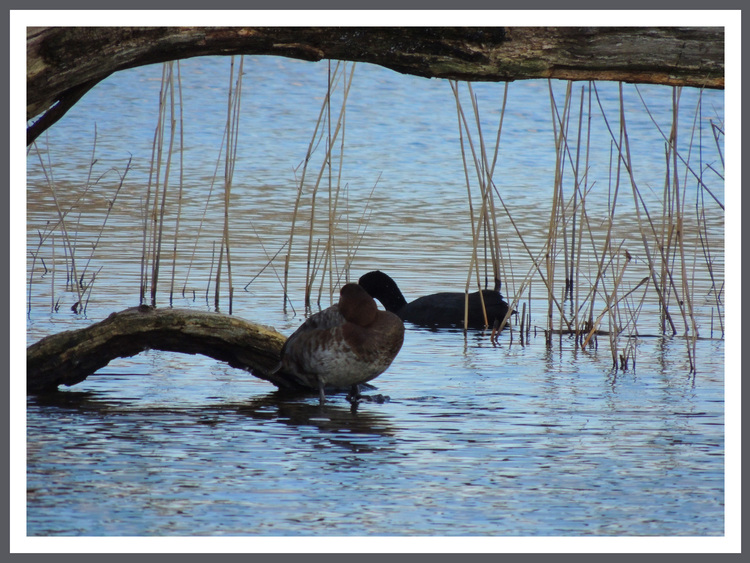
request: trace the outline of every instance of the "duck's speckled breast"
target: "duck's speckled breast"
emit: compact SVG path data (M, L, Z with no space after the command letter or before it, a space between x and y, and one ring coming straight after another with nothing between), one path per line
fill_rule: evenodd
M366 382L376 377L389 367L402 345L404 333L403 323L392 313L380 312L377 322L365 328L345 321L334 307L309 318L287 341L282 352L282 370L298 379L304 385L315 388L320 378L326 386L343 387Z

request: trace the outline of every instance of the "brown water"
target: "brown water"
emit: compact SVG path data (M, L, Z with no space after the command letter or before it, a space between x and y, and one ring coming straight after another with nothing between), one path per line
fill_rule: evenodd
M609 338L600 336L595 347L579 350L567 335L545 342L547 294L535 272L530 301L523 281L535 269L520 238L536 256L547 240L555 161L547 82L511 84L495 181L521 234L519 238L505 213L498 212L504 295L531 307L533 329L522 346L516 324L492 344L488 332L432 331L408 327L405 345L391 368L373 383L391 402L364 405L353 414L342 395L320 408L315 397L281 400L270 384L206 358L151 351L114 362L87 380L54 396L28 398L27 534L32 535L120 536L125 535L449 535L454 536L643 535L716 536L724 533L724 469L723 212L685 173L684 265L674 257L675 287L688 284L698 333L692 374L683 337L661 337L656 292L634 288L648 273L648 259L636 221L630 184L622 177L612 237L619 259L602 282L611 291L627 250L633 258L622 277L621 293L633 290L616 321L628 330L616 343L618 352L631 346L636 361L625 370L614 370ZM161 66L114 75L92 92L38 143L50 181L45 178L35 148L28 158L28 341L104 319L111 312L138 304L144 210ZM422 80L363 65L356 69L347 112L342 192L336 220L335 272L353 279L374 268L394 276L408 299L436 291L464 289L471 256L471 228L454 102L447 82ZM282 278L286 244L303 160L325 92L326 65L249 57L246 62L239 145L229 211L234 314L290 333L305 319L304 288L311 203L310 190L303 195L290 268L289 304L284 308ZM214 309L214 277L223 224L223 178L212 184L226 115L227 59L206 59L182 62L186 143L173 305ZM593 108L587 210L593 243L585 240L578 284L581 302L594 280L616 182L609 173L611 136ZM636 180L650 212L660 221L664 178L664 142L631 85L625 87ZM688 149L697 92L683 91L682 151L721 202L724 184L704 164L720 165L708 122L724 119L722 93L705 92L699 139ZM64 283L71 266L60 227L46 237L58 217L50 183L63 210L79 277L95 281L83 316L69 311L78 296ZM170 305L178 171L171 174L158 305ZM483 112L485 138L494 139L502 86L475 85ZM641 88L659 127L670 130L671 88ZM598 84L610 121L617 116L617 85ZM323 248L328 235L326 221L317 222L312 248ZM315 205L318 218L328 216L327 178ZM562 249L557 256L555 294L562 303ZM132 167L115 199L119 177L132 153ZM96 122L96 160L86 189ZM223 281L219 309L228 312L229 296ZM311 161L308 182L318 173L320 150ZM328 306L330 286L326 277L319 305ZM673 296L670 306L682 333L684 325ZM562 102L565 84L555 84L556 101ZM707 227L697 227L696 200ZM627 320L637 311L635 329Z

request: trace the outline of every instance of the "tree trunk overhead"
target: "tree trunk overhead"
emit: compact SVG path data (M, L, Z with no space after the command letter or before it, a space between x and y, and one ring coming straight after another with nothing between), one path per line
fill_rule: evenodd
M40 118L28 129L28 144L56 121L90 89L113 72L137 66L203 55L276 55L312 61L335 59L374 63L400 72L424 77L479 81L511 81L520 79L547 78L578 80L607 80L714 88L724 88L724 29L716 27L490 27L484 28L342 27L53 27L49 28L29 28L27 32L27 119Z

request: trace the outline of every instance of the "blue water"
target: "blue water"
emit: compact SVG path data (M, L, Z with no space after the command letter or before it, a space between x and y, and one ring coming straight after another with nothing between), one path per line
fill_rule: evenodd
M641 308L638 336L617 341L617 351L632 344L637 363L615 370L608 337L582 352L566 335L545 343L546 294L538 280L532 286L533 326L528 341L521 343L516 325L493 344L487 332L430 331L409 327L403 349L390 369L373 382L390 402L363 405L353 414L342 395L320 408L315 397L280 399L269 384L210 359L151 351L116 361L82 383L51 397L28 398L27 531L30 536L222 535L277 536L721 536L724 532L724 349L715 294L723 281L723 211L705 204L715 287L701 261L694 219L686 219L690 255L700 257L691 273L700 338L695 346L696 373L690 371L684 338L661 338L654 297L634 293L627 309ZM370 65L357 65L347 104L344 139L341 203L336 231L336 269L349 257L351 279L377 267L392 274L409 300L426 292L464 289L471 255L471 229L455 99L447 82L409 77ZM40 234L57 216L35 149L28 158L28 341L103 319L112 312L138 304L142 227L162 68L156 65L117 73L95 88L37 143L64 205L73 206L67 221L82 265L91 254L88 275L98 272L84 316L69 311L77 296L65 284L65 256L60 233L37 249ZM238 152L232 187L233 314L291 333L302 321L311 191L304 192L290 270L290 308L282 299L283 252L263 269L287 240L301 168L327 88L328 65L273 58L245 57ZM219 156L226 116L229 58L204 58L180 62L184 132L183 191L174 305L213 309L215 253L223 225L223 156ZM545 241L554 178L555 146L547 81L511 83L494 180L534 254ZM632 85L622 86L637 183L658 217L664 182L664 141ZM709 124L723 120L723 92L703 92L699 130L692 134L699 92L685 88L680 101L679 147L723 202L724 186L704 165L721 165ZM592 93L592 136L588 182L592 223L602 228L615 183L610 174L611 138ZM643 278L645 256L632 216L633 194L624 178L615 236L636 258L628 267L627 290ZM519 297L530 259L508 219L501 219L505 296ZM475 84L486 145L494 146L504 85ZM662 132L671 128L672 88L643 86L639 89ZM618 84L595 85L615 138L619 138ZM133 162L95 252L90 249L130 156ZM178 174L173 162L168 200L168 246L172 248ZM306 183L309 191L319 170L325 139L312 157ZM160 306L168 306L172 255L158 294ZM324 174L316 213L327 215L328 177ZM575 83L570 131L576 129L582 84ZM561 113L566 84L554 82L554 96ZM95 137L96 158L89 190L84 190ZM465 85L461 85L463 111L473 120ZM579 284L584 292L593 277L587 264ZM317 223L314 241L326 241L327 226ZM692 203L701 192L691 181L685 188ZM228 295L223 285L219 309L228 312ZM330 303L326 278L320 306ZM341 87L333 95L334 105L342 104Z

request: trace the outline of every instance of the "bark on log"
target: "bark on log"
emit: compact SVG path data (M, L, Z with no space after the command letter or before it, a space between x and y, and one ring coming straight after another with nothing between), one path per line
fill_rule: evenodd
M27 120L45 113L27 132L28 144L56 121L94 85L116 71L142 65L205 55L255 54L284 56L312 61L331 59L369 62L412 75L475 81L508 81L533 78L553 78L577 80L608 80L715 88L724 88L724 28L574 27L409 28L299 27L274 28L200 27L70 27L66 28L29 28L27 32Z
M281 348L286 338L275 330L228 315L180 309L163 309L141 306L114 313L105 320L85 328L50 335L27 348L27 392L32 394L55 390L60 385L72 385L82 381L115 358L132 356L149 349L204 355L226 362L233 367L244 369L282 389L295 389L295 384L287 380L282 373L272 375L268 373L278 364Z

